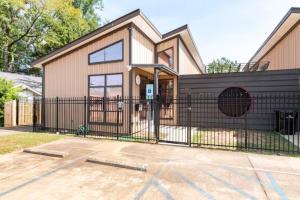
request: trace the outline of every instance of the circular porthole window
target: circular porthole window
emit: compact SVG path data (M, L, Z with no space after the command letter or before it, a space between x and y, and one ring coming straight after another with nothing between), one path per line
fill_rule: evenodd
M251 98L248 92L245 90L241 88L237 87L231 87L222 91L218 97L218 107L221 112L227 116L234 117L239 117L243 115L250 109L251 103Z

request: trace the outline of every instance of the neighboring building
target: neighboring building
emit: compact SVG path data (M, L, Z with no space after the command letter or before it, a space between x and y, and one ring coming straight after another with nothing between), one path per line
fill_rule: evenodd
M0 72L0 78L3 78L7 80L13 81L14 86L23 88L20 94L20 98L23 99L31 100L34 98L32 97L37 97L42 95L42 78L40 77L26 75L14 73L4 72Z
M274 30L266 40L249 61L250 64L244 68L244 71L255 71L272 70L291 69L300 68L300 8L291 8Z

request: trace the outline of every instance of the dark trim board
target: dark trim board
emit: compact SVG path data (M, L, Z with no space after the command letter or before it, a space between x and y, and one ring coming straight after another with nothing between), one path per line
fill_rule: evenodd
M179 73L180 62L179 57L179 48L180 40L178 36L177 39L177 49L176 47L177 53L177 72Z
M175 34L177 34L182 31L188 29L188 25L186 24L182 26L168 32L164 34L163 35L162 37L163 39L171 36Z

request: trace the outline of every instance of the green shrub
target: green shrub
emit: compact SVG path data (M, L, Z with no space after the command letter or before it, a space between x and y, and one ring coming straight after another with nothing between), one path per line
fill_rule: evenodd
M17 99L20 91L21 91L21 88L17 87L14 87L14 86L12 81L9 81L3 78L0 78L0 127L4 125L4 106L6 102Z

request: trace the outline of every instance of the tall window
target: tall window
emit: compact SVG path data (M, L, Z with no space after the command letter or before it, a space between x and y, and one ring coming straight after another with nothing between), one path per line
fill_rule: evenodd
M122 120L122 115L117 109L120 99L117 99L117 96L122 97L122 88L123 78L122 74L108 74L104 75L95 75L89 76L89 110L90 114L89 121L93 123L120 123Z
M94 52L90 53L88 56L89 64L94 64L110 62L122 61L123 59L123 40L117 42L103 48Z

